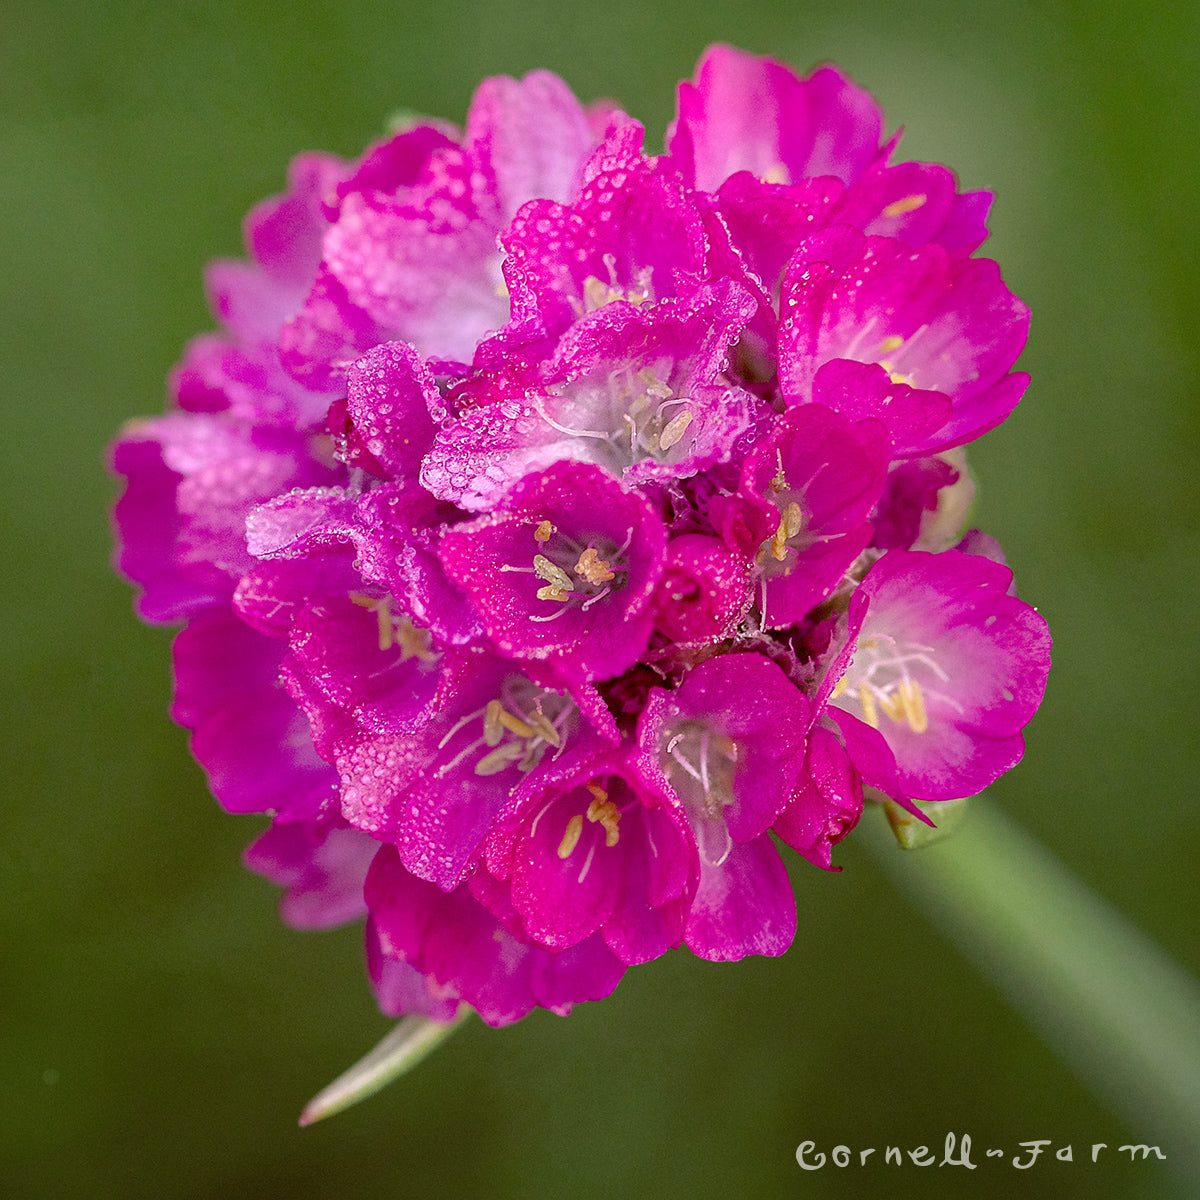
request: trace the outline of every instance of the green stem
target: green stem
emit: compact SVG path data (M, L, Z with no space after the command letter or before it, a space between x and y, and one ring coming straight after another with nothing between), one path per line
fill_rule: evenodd
M1009 819L982 800L972 806L961 833L949 841L915 853L899 853L882 820L864 822L865 839L892 880L919 899L930 916L983 971L1085 1083L1146 1143L1159 1145L1186 1196L1200 1193L1200 985L1147 937Z
M438 1022L417 1014L403 1018L387 1036L371 1051L319 1093L304 1109L299 1119L300 1126L307 1126L341 1111L374 1094L400 1075L414 1067L442 1043L472 1011L464 1006L459 1016L451 1022Z

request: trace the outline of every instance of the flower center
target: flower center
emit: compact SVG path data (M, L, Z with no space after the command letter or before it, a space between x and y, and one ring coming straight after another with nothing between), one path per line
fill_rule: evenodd
M734 803L733 781L739 748L733 739L698 721L684 721L664 735L660 760L663 770L683 803L696 837L700 854L706 863L716 866L724 862L733 847L725 815L725 809Z
M604 843L606 848L612 848L619 843L619 824L621 812L609 798L609 793L598 781L594 780L585 786L592 798L583 814L576 813L568 821L556 854L561 859L567 859L576 847L582 835L585 817L588 822L599 823L604 830Z
M482 731L437 770L436 775L440 778L479 751L484 751L475 762L474 773L480 776L496 775L511 766L526 774L539 764L549 746L557 754L562 753L569 731L569 720L577 708L570 697L538 687L524 677L514 676L504 681L498 697L458 720L440 742L439 749L445 748L456 735L482 718Z
M902 643L887 635L875 635L859 639L850 667L834 687L832 699L844 697L850 702L857 702L865 722L875 729L880 729L880 714L918 734L926 732L929 726L926 698L930 697L945 701L961 711L961 707L938 686L950 678L935 660L933 648L913 643ZM916 676L916 672L925 676L925 685Z
M356 605L375 613L378 626L378 647L381 652L385 652L396 646L400 649L402 662L414 656L425 662L433 661L436 657L431 648L431 638L428 630L415 627L406 616L398 616L392 612L390 593L380 597L354 592L349 594L349 599Z
M643 267L634 271L632 281L628 287L622 287L617 280L615 255L607 253L602 257L609 276L607 283L594 275L585 278L583 285L583 302L581 307L577 300L574 305L580 317L616 301L624 301L638 307L654 298L652 283L652 268Z
M799 487L792 486L787 479L781 453L776 452L777 470L768 485L766 498L779 510L779 523L773 535L762 543L759 553L759 561L766 577L788 574L795 562L788 563L789 555L799 556L813 544L829 540L828 536L814 533L809 527L806 515L808 511L806 498L808 491L824 468L823 464L818 466L811 476Z
M600 461L619 475L646 459L659 463L676 462L686 455L693 439L683 440L698 416L692 396L677 395L662 376L670 374L674 365L667 359L650 366L625 366L603 374L598 373L549 388L549 395L532 399L533 408L550 425L568 437L586 439L600 443ZM700 426L691 429L693 437Z
M535 593L537 599L561 605L555 613L531 615L530 620L542 622L556 619L575 606L584 611L624 585L624 580L618 577L628 572L627 552L633 537L633 528L629 529L624 543L618 546L612 538L602 535L592 536L585 542L575 536L563 534L546 518L535 526L533 538L544 549L533 555L532 566L527 568L505 564L501 569L507 571L528 571L543 581Z

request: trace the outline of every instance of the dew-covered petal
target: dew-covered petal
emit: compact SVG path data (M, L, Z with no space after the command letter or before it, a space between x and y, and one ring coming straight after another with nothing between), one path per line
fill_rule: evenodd
M563 1015L576 1003L608 996L619 981L625 968L597 936L556 954L519 942L475 899L464 884L450 894L405 872L391 847L382 847L368 875L365 893L381 957L404 962L431 980L441 994L470 1004L489 1025L505 1025L521 1018L537 1005Z
M778 851L767 836L733 847L728 857L719 866L702 862L700 880L688 920L685 939L687 945L697 956L714 961L734 961L751 954L779 956L789 948L796 933L796 905L788 874Z
M744 170L776 183L795 182L809 176L835 176L844 181L854 180L878 154L883 117L873 98L833 67L824 67L801 79L788 66L769 58L752 55L728 46L712 46L698 63L694 82L680 83L677 116L668 134L668 150L698 189L713 192L733 173Z

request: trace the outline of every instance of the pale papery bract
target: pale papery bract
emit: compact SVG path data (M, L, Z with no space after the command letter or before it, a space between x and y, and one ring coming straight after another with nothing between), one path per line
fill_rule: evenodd
M467 1005L495 1025L609 995L626 968L682 945L713 961L785 952L797 928L782 844L824 869L872 796L882 793L915 812L977 792L1017 762L1050 665L1046 622L1016 596L999 547L981 532L961 533L974 492L963 446L1009 415L1029 381L1014 369L1029 315L977 248L987 237L988 192L962 192L947 167L898 160L873 98L831 66L803 78L779 62L717 45L683 85L663 156L646 152L642 126L609 104L585 107L548 71L482 83L462 129L418 119L350 161L309 153L294 161L286 194L260 203L245 221L248 261L210 267L207 290L223 331L194 339L172 377L170 411L129 425L113 447L113 466L128 482L115 510L119 568L142 589L137 608L146 620L176 622L174 715L225 808L271 816L245 863L282 887L284 920L315 929L366 916L367 968L382 1011L450 1021Z

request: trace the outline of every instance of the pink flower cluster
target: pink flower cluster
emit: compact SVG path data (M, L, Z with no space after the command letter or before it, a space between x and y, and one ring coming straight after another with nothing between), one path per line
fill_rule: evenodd
M874 100L831 67L802 78L778 62L715 46L680 90L664 156L646 154L641 125L610 105L586 107L551 73L484 81L461 131L437 121L412 124L350 163L311 153L293 162L287 194L256 206L245 224L250 261L211 266L207 288L224 332L193 340L172 378L172 411L127 426L113 452L127 485L116 508L121 570L140 586L143 618L176 622L174 715L227 810L270 813L271 825L247 851L247 865L285 887L284 919L313 928L366 916L368 970L384 1011L450 1018L465 1003L495 1025L609 994L626 968L682 944L709 960L782 953L795 937L796 911L779 843L821 867L861 813L865 786L906 805L974 795L1016 763L1046 680L1050 640L1043 620L1016 596L996 543L961 528L973 494L962 447L1008 416L1028 382L1011 369L1026 339L1028 312L976 250L986 237L987 193L961 193L946 167L894 160Z

